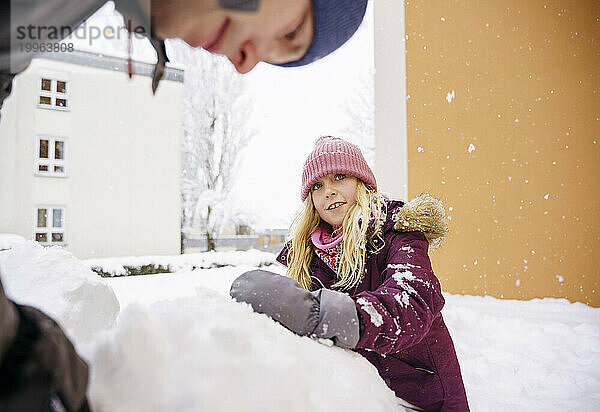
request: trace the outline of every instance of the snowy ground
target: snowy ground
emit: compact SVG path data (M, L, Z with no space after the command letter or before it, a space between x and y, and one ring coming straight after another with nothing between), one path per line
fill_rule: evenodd
M472 411L600 411L600 311L582 304L570 304L566 300L552 299L534 300L528 302L445 294L446 304L443 315L454 340L461 365ZM108 279L123 307L140 301L145 303L182 296L194 296L195 288L205 287L226 295L233 279L251 267L213 269L167 275L156 275Z
M0 271L8 294L18 300L42 307L61 322L91 366L90 400L95 411L232 410L272 411L281 410L397 410L393 396L368 362L356 354L293 335L264 316L252 313L249 307L231 301L227 293L232 280L253 266L234 266L166 274L102 279L91 273L88 266L60 249L40 249L30 242L0 253ZM526 302L447 294L443 313L456 346L472 411L600 411L600 310L554 298Z

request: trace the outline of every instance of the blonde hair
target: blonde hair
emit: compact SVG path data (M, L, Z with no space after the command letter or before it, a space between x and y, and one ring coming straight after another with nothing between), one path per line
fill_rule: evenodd
M336 282L332 287L346 291L358 286L364 275L368 246L374 254L379 251L384 245L381 228L385 220L386 213L384 196L369 188L359 179L356 194L356 202L349 209L342 223L343 237L343 246L338 269L336 275ZM292 237L287 256L287 275L299 282L304 289L310 290L312 282L310 267L313 256L313 247L311 239L311 235L321 223L321 219L316 210L312 198L312 193L305 200L303 206L292 222L289 232Z

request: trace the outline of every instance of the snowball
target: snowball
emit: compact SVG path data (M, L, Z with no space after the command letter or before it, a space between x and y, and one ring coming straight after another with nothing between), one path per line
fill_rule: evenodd
M78 260L69 252L59 247L42 247L38 242L28 241L14 246L9 250L0 252L0 273L7 296L18 303L33 306L43 311L57 321L76 344L86 342L98 331L112 326L120 309L119 303L112 289L106 282Z
M9 249L18 244L26 242L25 238L19 235L13 234L4 233L0 233L0 251L3 250Z

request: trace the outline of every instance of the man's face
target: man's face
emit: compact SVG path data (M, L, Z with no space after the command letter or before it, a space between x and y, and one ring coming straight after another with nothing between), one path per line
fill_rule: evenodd
M303 57L312 42L313 32L313 24L311 0L260 0L257 12L244 12L220 8L215 0L152 0L153 29L160 38L180 38L193 47L201 47L213 53L226 55L239 73L248 73L260 60L272 63L285 63L295 61Z

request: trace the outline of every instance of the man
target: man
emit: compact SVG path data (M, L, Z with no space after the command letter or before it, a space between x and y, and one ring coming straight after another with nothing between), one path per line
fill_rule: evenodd
M157 52L158 59L153 78L153 91L157 87L167 60L163 39L180 37L193 47L202 47L211 52L226 55L239 73L247 73L260 61L287 67L301 66L319 59L335 50L348 40L359 26L364 14L367 0L115 0L116 7L134 27L148 27L146 32ZM85 394L88 376L87 365L77 354L72 344L54 321L37 309L16 304L6 297L0 279L0 411L89 411ZM53 41L49 27L69 27L74 30L104 4L104 0L14 0L0 2L0 105L10 93L14 76L27 68L34 55L15 46L15 28L21 27L38 43Z
M115 0L116 7L124 16L129 28L140 28L150 39L157 52L158 59L153 78L153 90L155 91L162 76L167 59L163 39L180 37L192 47L202 47L211 52L226 55L239 73L247 73L261 61L286 67L306 65L323 57L340 47L354 34L361 22L365 12L367 0ZM24 70L35 55L25 52L20 45L50 43L58 41L49 28L69 27L72 32L99 8L106 0L14 0L0 2L0 104L9 95L14 75Z

